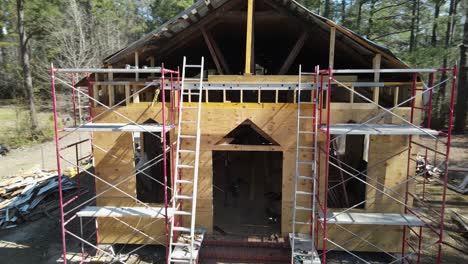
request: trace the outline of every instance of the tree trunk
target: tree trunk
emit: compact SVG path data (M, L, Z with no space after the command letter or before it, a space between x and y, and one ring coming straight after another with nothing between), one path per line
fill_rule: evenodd
M460 48L460 65L459 72L458 85L457 100L455 108L455 125L454 130L457 132L463 132L466 126L468 99L468 36L468 0L464 0L464 9L465 17L463 37L463 42Z
M454 17L455 7L455 0L450 0L449 9L449 17L448 19L446 31L444 45L444 50L443 63L442 68L447 68L448 66L448 56L447 52L451 44L453 36L452 35L453 31L452 29L454 24L453 15ZM446 84L442 84L440 87L439 92L442 104L445 99L446 88ZM446 80L447 76L446 72L442 72L441 77L441 81Z
M28 46L28 39L25 31L24 20L24 0L17 0L17 28L19 36L19 51L23 72L23 78L24 86L27 98L30 115L30 122L32 137L35 138L42 133L39 131L37 114L35 107L32 78Z
M324 17L329 18L330 18L330 0L325 0L324 15Z
M344 25L346 20L346 0L342 0L341 5L341 24Z
M413 2L412 11L411 25L410 32L411 30L410 37L410 46L409 48L410 52L413 52L416 46L416 28L417 10L417 2L419 1L415 1Z
M362 18L362 7L364 3L364 0L358 0L358 12L356 22L356 30L359 32L361 24Z
M432 29L431 41L431 45L432 47L436 47L437 45L437 31L438 23L437 21L439 17L440 12L440 8L442 1L443 0L437 0L435 1L434 14L434 19Z
M369 13L368 26L366 36L369 39L371 39L370 35L372 34L373 30L373 22L375 10L375 7L377 0L371 0L370 15Z

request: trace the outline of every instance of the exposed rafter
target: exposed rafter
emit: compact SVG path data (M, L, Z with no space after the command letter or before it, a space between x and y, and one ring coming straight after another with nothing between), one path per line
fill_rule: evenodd
M305 42L309 35L308 32L304 31L297 40L294 46L291 50L287 58L279 71L278 75L283 75L287 73L289 70L292 64L297 57L303 46L304 46Z
M221 74L230 74L230 70L228 65L220 49L209 30L202 26L201 31L202 33L206 44L209 50L213 60L220 75Z

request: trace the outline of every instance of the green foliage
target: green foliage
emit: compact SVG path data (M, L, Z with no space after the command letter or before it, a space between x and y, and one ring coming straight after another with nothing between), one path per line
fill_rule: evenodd
M158 26L159 26L173 17L187 8L192 5L193 2L190 0L154 0L150 5L151 15L151 19L149 20L149 24L153 29Z
M0 107L0 121L3 125L0 129L0 144L5 145L9 147L14 148L40 143L51 140L54 135L53 114L41 113L39 115L39 123L42 134L39 138L33 139L30 127L28 110L20 104L15 103L9 107ZM63 125L59 124L60 128Z
M459 4L460 0L416 0L412 1L400 0L391 1L377 0L335 0L330 2L330 13L329 18L371 40L390 49L401 59L413 67L442 67L445 56L449 65L455 64L458 58L458 46L462 38L462 28L461 24L462 18ZM319 9L322 16L324 11L324 1L304 0L298 1L316 13ZM450 42L447 49L445 45L448 23L451 19L455 25L454 29L450 36ZM453 15L449 16L450 1L455 1L458 5ZM411 30L415 33L414 49L410 51L410 44ZM435 47L431 42L434 24L437 41ZM436 2L440 3L439 17L435 19L435 6ZM413 17L413 8L415 12Z
M48 71L51 62L60 67L100 67L102 59L118 51L145 34L153 30L192 4L191 0L26 0L25 5L26 32L29 38L30 59L33 70L33 83L37 101L49 100L50 90ZM460 0L416 0L412 1L400 0L389 1L381 0L298 0L302 5L323 16L325 9L330 10L329 18L370 39L381 45L388 47L400 58L412 67L442 67L445 60L448 66L455 64L458 58L458 46L462 38L462 14L460 5L451 17L449 13L450 2L460 3ZM24 96L21 78L21 66L18 60L18 35L16 31L16 0L0 0L0 98L16 98L20 101ZM21 111L17 119L19 124L18 137L13 140L20 144L29 137L23 124L29 118ZM435 5L440 3L440 11L436 19ZM455 24L453 31L446 31L451 21ZM44 132L47 138L50 134L47 125ZM434 44L432 38L436 39Z

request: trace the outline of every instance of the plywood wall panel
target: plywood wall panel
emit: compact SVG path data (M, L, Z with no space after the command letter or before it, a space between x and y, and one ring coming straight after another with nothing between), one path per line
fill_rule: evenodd
M276 141L279 145L266 150L283 152L282 205L282 232L285 236L292 228L292 216L296 143L297 107L293 104L280 104L234 103L230 104L212 103L204 103L202 109L201 132L201 144L199 182L197 210L197 226L205 228L208 232L212 232L213 224L213 191L212 150L252 150L247 147L243 148L239 146L222 146L216 145L226 135L247 119L251 121ZM359 122L379 112L370 104L334 104L332 114L332 121L338 123L346 123L351 120ZM401 165L406 163L407 154L403 154L388 161L380 170L369 171L369 175L377 178L385 184L398 184L406 176L406 167ZM369 164L373 163L387 154L388 149L397 150L407 146L407 137L392 136L387 138L372 137L369 153ZM156 103L153 107L145 103L116 108L119 112L135 121L140 123L149 118L161 122L161 105ZM125 159L131 159L131 145L129 139L125 136L109 139L105 136L94 135L95 144L102 144L110 148L112 152ZM378 236L386 235L390 238L380 246L390 251L395 249L396 241L400 241L401 232L396 228L385 228L373 235L366 235L371 240L378 240ZM401 207L387 199L381 198L370 202L365 210L382 212L382 206L389 212L401 211ZM113 181L112 165L114 161L105 155L96 153L100 162L95 164L103 177ZM132 201L121 196L113 191L112 197L103 197L98 199L98 204L112 205L125 203L131 205ZM108 234L109 240L118 238L111 233L125 234L127 230L117 224L113 223L114 228L105 228L100 231ZM128 122L117 114L106 114L99 117L98 122ZM362 250L375 251L361 242L349 243L350 248ZM196 126L184 123L183 128L184 134L195 134ZM342 239L350 237L341 232L335 227L330 232L330 237L336 236ZM184 113L184 120L195 120L196 111L187 109ZM195 140L187 139L181 142L184 149L194 149ZM310 220L310 214L302 211L299 215L299 220ZM304 196L300 201L302 206L311 206L310 201ZM158 227L151 231L156 235L163 235L165 230ZM312 146L312 139L304 135L303 144ZM305 190L311 189L310 182L304 182L299 185ZM300 156L304 159L309 159L313 153L301 152ZM313 114L310 107L304 106L303 115ZM311 171L303 168L299 172L305 176L311 176ZM409 109L396 109L397 113L407 115ZM368 230L368 226L356 227L356 232ZM188 169L183 171L182 178L190 178ZM191 187L186 187L181 191L185 194L191 193ZM375 195L375 191L367 189L367 196ZM142 242L145 238L141 237L132 241L132 243ZM131 166L120 169L128 172L134 170ZM96 108L92 110L95 115L104 110ZM322 200L325 186L321 184L320 189ZM134 188L134 183L129 182L128 191ZM312 123L301 128L311 130ZM184 203L184 208L188 208L190 203ZM322 162L322 174L325 168ZM402 189L395 190L401 194ZM196 104L185 104L192 107ZM188 159L182 155L182 160ZM383 118L378 122L385 122ZM325 138L321 137L322 143Z

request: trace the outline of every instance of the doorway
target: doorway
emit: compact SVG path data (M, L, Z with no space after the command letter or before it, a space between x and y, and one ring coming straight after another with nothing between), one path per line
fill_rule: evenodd
M213 182L214 216L214 231L223 235L238 235L242 236L251 235L263 235L274 236L281 233L282 170L283 153L279 151L213 151Z

